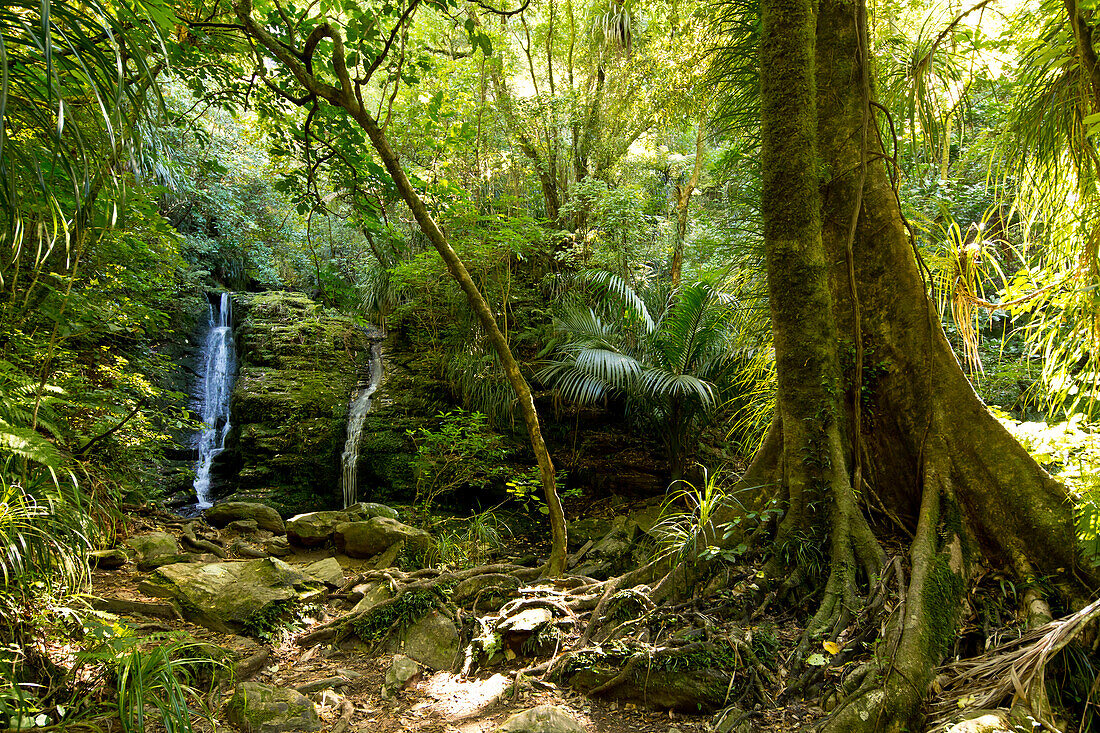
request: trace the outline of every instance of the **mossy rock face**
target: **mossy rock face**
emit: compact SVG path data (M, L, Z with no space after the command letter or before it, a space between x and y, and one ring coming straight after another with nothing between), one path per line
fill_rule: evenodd
M351 319L326 312L320 305L298 293L270 292L238 295L235 299L236 339L240 368L231 400L231 430L218 471L228 485L235 483L233 498L261 501L286 515L337 505L340 491L340 456L344 448L348 403L354 386L370 374L370 345L382 335L358 326Z
M160 567L150 578L147 592L158 596L175 598L187 619L221 633L261 632L265 623L275 618L301 598L308 587L317 583L298 570L275 558L207 564L181 563Z
M321 721L312 702L296 690L271 686L256 682L242 682L237 687L226 711L228 720L244 733L288 733L296 731L316 731L321 729Z
M412 463L416 449L406 432L427 426L438 427L437 413L454 406L449 388L441 377L438 363L415 354L399 350L390 340L383 344L383 378L370 412L366 417L359 445L359 462L358 469L360 498L411 500L415 494L415 479ZM372 495L371 488L379 492Z

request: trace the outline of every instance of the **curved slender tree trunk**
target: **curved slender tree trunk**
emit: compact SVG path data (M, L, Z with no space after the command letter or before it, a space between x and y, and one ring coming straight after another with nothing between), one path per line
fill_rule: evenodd
M511 352L507 339L500 330L489 305L478 289L458 255L450 245L410 183L383 132L366 111L360 111L355 117L366 131L380 157L421 228L440 254L448 270L463 290L471 307L475 312L501 362L508 380L516 394L519 407L527 428L532 449L538 462L551 527L552 541L551 555L547 563L547 575L558 576L563 574L566 566L567 532L563 509L556 491L555 471L543 438L537 413L530 388Z
M774 480L787 506L775 543L829 540L831 562L821 608L808 627L807 641L835 636L874 589L883 556L863 514L872 502L911 531L909 582L901 587L901 613L893 614L877 653L879 671L835 711L825 728L830 731L896 731L916 724L937 664L950 648L965 601L965 586L979 565L1015 574L1028 612L1037 621L1049 614L1035 580L1039 574L1051 579L1069 603L1081 601L1088 572L1078 566L1072 505L1064 489L1040 468L979 400L955 358L931 303L885 166L881 142L870 114L870 76L864 67L865 9L860 0L817 0L815 17L808 0L763 0L762 9L763 205L779 388L777 418L749 474ZM851 362L863 351L860 370ZM862 371L861 385L850 383Z
M310 35L308 54L292 48L276 38L261 24L252 18L252 0L235 0L234 10L245 31L285 67L311 96L318 97L343 110L366 132L374 148L421 228L442 258L449 272L459 284L500 360L508 380L516 394L519 407L527 428L531 447L539 466L551 528L552 547L545 571L550 576L560 576L566 568L567 530L562 506L556 491L554 467L542 436L538 417L530 389L488 304L461 261L412 185L380 126L363 105L358 81L353 81L345 65L345 51L343 37L338 29L326 24L318 26ZM333 45L331 68L339 87L327 83L313 73L314 53L319 42L327 37ZM415 3L405 12L408 17L415 8Z

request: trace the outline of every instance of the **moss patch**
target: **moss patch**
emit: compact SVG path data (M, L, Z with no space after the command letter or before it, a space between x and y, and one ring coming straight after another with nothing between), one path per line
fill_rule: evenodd
M377 641L383 639L392 629L398 631L408 627L434 610L446 608L448 602L443 592L434 588L411 591L403 593L391 601L381 604L354 621L352 627L358 637L364 641Z
M941 555L936 555L923 599L929 622L923 632L929 636L929 650L938 656L947 655L950 651L956 637L959 609L965 588L962 578L952 570L947 559Z

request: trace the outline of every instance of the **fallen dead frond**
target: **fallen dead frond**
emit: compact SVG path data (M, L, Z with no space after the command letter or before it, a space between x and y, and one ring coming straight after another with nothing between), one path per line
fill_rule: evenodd
M949 678L932 706L933 730L968 710L989 709L1021 702L1029 706L1035 719L1047 725L1050 719L1045 690L1045 668L1050 661L1100 615L1100 599L1073 614L1028 631L1019 638L995 648L980 656L959 660L942 668L940 678Z

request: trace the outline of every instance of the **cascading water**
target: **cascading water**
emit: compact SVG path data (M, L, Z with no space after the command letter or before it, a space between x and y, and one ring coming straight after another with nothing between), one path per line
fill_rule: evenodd
M235 365L235 355L232 338L232 302L229 293L222 293L216 314L212 303L210 307L209 328L202 352L200 407L203 426L197 437L198 459L196 464L194 485L198 509L210 507L209 493L211 481L210 473L214 459L223 451L226 437L230 429L229 411Z
M357 476L359 444L366 417L370 410L372 396L378 387L382 376L381 345L375 342L371 349L370 378L369 382L358 396L352 402L349 408L349 418L346 443L342 456L342 487L345 508L357 502Z

